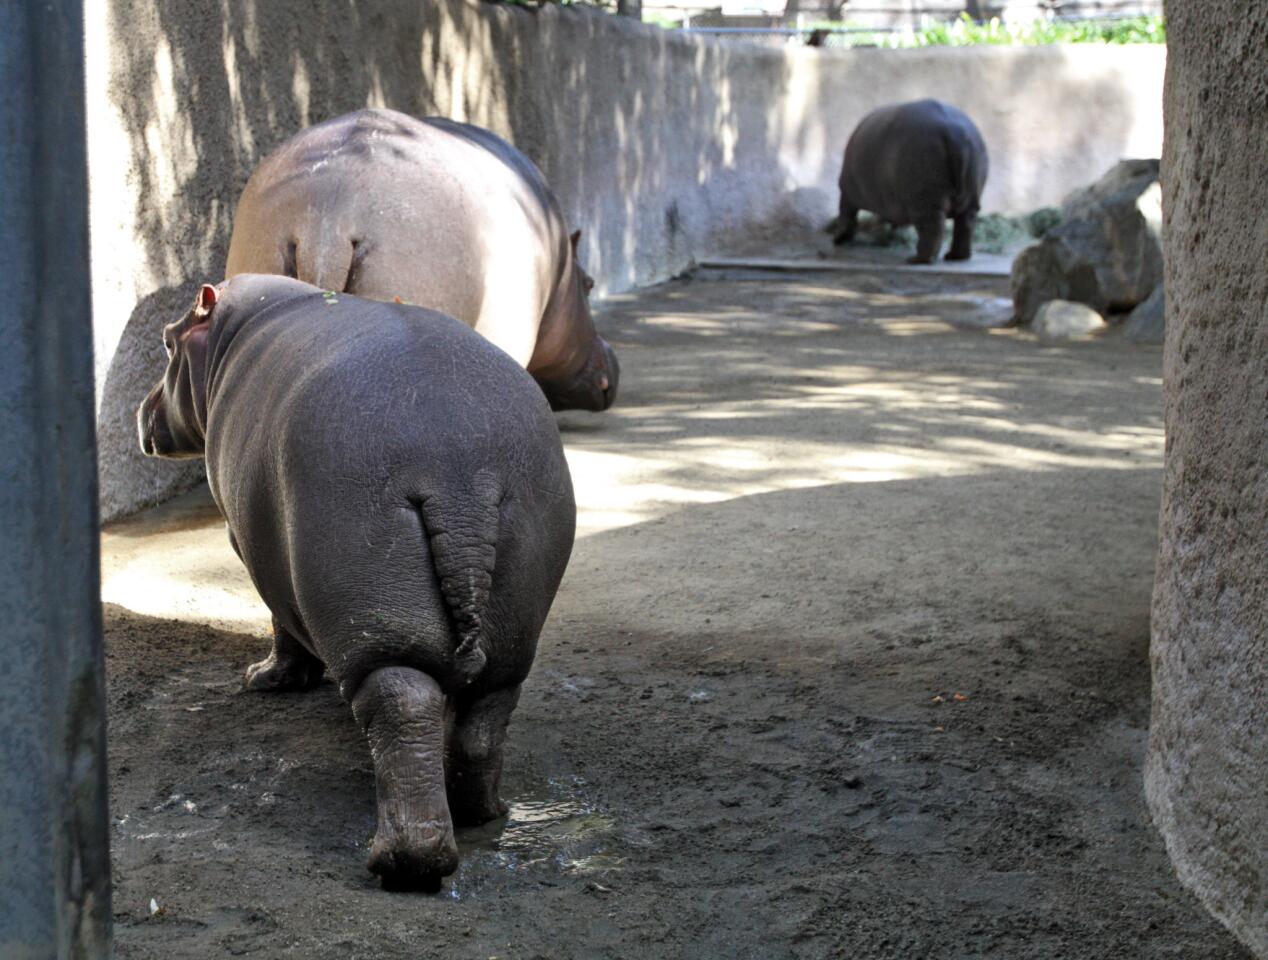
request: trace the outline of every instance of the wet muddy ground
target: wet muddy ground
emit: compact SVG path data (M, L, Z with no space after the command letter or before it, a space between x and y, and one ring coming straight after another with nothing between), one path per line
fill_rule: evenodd
M704 273L606 303L599 322L622 357L622 398L609 414L560 416L581 507L578 542L512 727L503 792L513 805L508 821L462 835L463 865L439 895L382 893L362 865L373 824L371 762L349 710L329 683L307 694L245 694L241 670L266 652L265 618L203 492L108 530L104 539L116 936L119 957L476 958L1248 958L1175 880L1140 795L1149 704L1148 624L1162 447L1160 353L1110 336L1096 343L1048 346L1018 331L981 329L1006 295L1006 280L916 275Z

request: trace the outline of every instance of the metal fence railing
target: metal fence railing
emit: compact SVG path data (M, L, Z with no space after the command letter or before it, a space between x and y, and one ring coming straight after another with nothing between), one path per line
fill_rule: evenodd
M919 33L933 29L954 29L964 20L980 25L993 23L1009 32L1035 24L1096 23L1103 24L1163 15L1163 0L976 0L970 3L963 0L923 0L900 6L881 0L788 0L788 9L755 6L752 10L725 5L708 8L682 6L671 21L664 7L658 21L669 27L675 19L679 30L700 34L777 43L812 40L816 46L837 46L866 44L871 35L880 43L903 33Z
M876 26L826 25L818 19L799 14L794 25L755 26L751 25L733 26L696 23L688 16L677 29L685 33L768 43L781 43L827 47L845 47L867 45L868 38L875 38L875 45L885 45L886 41L925 30L936 25L954 23L958 18L925 18L914 24ZM1052 16L1036 18L1046 24L1111 24L1135 20L1151 14L1116 14ZM1026 21L1011 21L1009 26L1016 26Z

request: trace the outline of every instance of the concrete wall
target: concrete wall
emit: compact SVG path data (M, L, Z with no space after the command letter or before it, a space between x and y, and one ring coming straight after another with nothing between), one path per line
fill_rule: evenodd
M1166 91L1167 135L1162 174L1167 222L1165 389L1167 442L1152 644L1154 695L1145 790L1181 880L1259 957L1268 957L1268 230L1263 219L1268 200L1264 147L1268 142L1268 6L1227 0L1174 0L1167 5L1171 52Z
M200 468L145 461L137 451L131 412L164 365L158 329L189 303L197 283L221 277L235 200L257 160L298 128L368 104L453 117L485 125L521 147L541 165L572 221L583 230L582 259L604 292L664 279L752 225L786 215L824 222L834 211L841 150L856 121L875 105L932 94L956 103L978 119L993 155L985 208L1019 211L1057 202L1068 189L1094 179L1122 155L1158 155L1163 50L1149 47L861 51L767 48L674 34L606 15L549 6L541 10L451 0L104 0L88 6L88 54L95 332L103 515L110 519L196 481Z

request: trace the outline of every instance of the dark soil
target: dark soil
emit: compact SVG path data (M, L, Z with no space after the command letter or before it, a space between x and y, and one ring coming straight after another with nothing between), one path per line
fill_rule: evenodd
M363 866L374 817L369 752L332 683L305 694L257 695L241 690L241 670L268 649L257 628L238 632L106 606L116 938L120 958L255 956L311 958L1094 958L1249 958L1176 881L1142 799L1140 769L1149 711L1148 637L1161 447L1160 353L1115 340L1056 348L1014 332L960 332L945 323L977 298L1003 297L1003 281L851 276L715 282L704 276L611 301L600 321L622 358L622 397L609 415L560 417L577 476L583 531L512 726L504 784L511 820L463 834L463 866L438 895L383 893ZM106 537L130 538L128 549L162 551L217 523L196 496L179 523L114 528ZM186 575L191 591L236 563L226 544Z

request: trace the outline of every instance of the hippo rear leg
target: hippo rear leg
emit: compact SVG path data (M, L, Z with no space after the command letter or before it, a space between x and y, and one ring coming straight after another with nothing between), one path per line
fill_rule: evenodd
M966 260L971 257L973 228L976 220L976 211L964 213L954 218L952 240L950 248L945 259L950 261L959 260Z
M409 667L394 666L377 669L366 678L352 699L352 709L369 742L376 775L377 828L366 866L379 876L385 889L439 890L441 878L455 871L458 863L458 853L446 797L444 768L446 699L438 684L427 674Z
M483 696L457 708L450 737L447 776L449 805L456 823L466 826L475 826L504 816L509 809L499 796L504 746L508 724L519 697L519 685Z
M945 228L945 220L940 212L937 216L917 222L915 226L917 232L917 253L906 261L911 264L930 264L937 257L941 249Z
M277 692L309 689L319 683L325 671L325 664L311 653L274 618L273 623L274 641L272 650L268 658L248 666L244 680L246 689L263 692Z
M855 237L860 209L849 204L843 197L839 207L839 214L832 242L836 245L841 245L851 242Z

